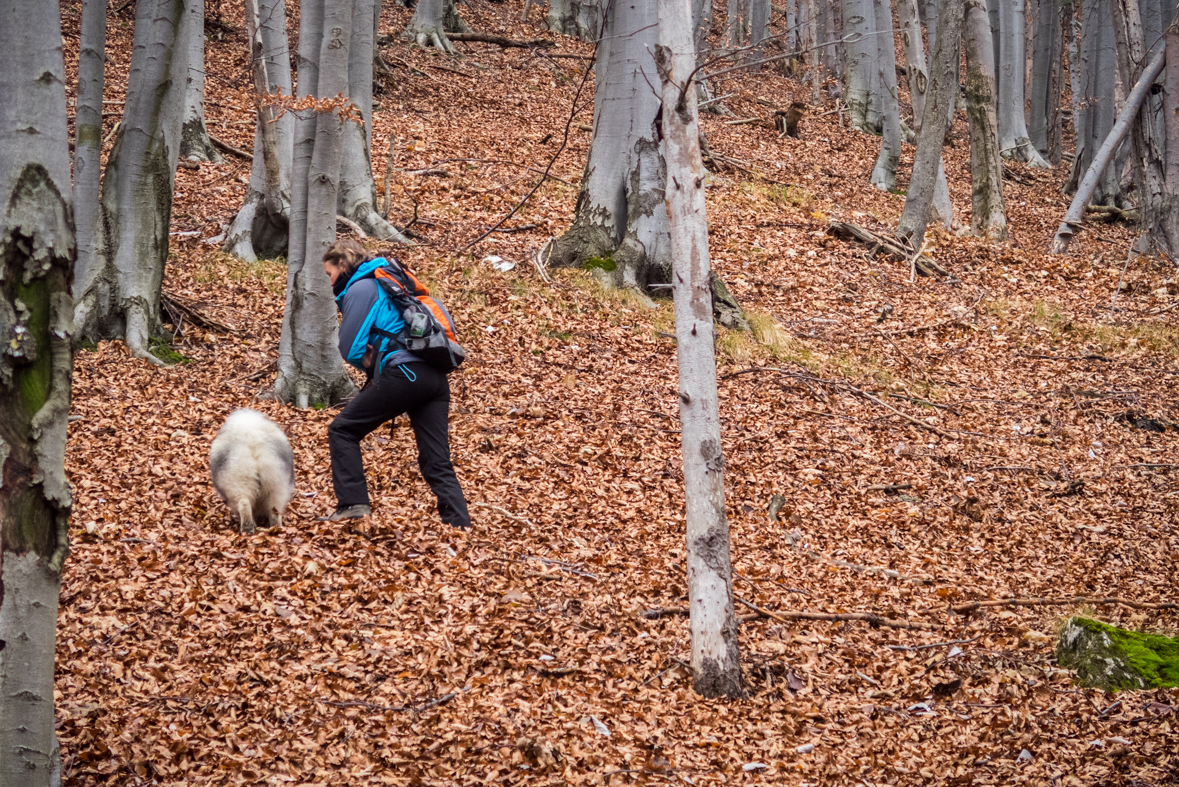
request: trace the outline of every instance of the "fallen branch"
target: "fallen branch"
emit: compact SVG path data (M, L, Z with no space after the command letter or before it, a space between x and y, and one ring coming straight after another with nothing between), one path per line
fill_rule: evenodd
M369 237L358 223L342 215L337 215L336 219L338 223L343 225L349 230L361 238L364 239Z
M749 117L747 118L725 121L724 124L730 126L735 126L746 125L762 121L763 119L759 117Z
M501 36L483 33L447 33L447 37L452 41L488 43L505 48L539 48L555 46L554 42L544 39L534 39L525 41L509 39Z
M936 630L934 626L924 623L891 619L869 613L775 612L764 608L738 597L733 600L752 610L756 615L738 617L739 622L748 622L760 618L768 618L786 623L801 620L840 622L862 621L868 623L873 629L882 627L928 631ZM647 609L640 616L646 619L659 619L665 617L689 615L689 609L685 607Z
M214 145L231 154L249 161L253 161L253 155L245 150L238 148L211 134L208 135Z
M904 248L899 242L885 237L853 223L840 221L832 221L827 230L828 234L857 240L870 246L870 253L875 254L882 251L892 257L909 265L915 265L918 273L928 276L949 276L948 271L927 255L918 254L915 258L913 252Z
M495 229L494 232L501 233L512 233L532 230L538 228L539 225L532 223L520 225L513 227L500 227Z
M968 639L957 640L933 643L915 646L907 646L891 645L885 646L891 650L912 652L941 647L972 643L980 639L981 635Z
M1114 597L1076 597L1052 599L1048 598L1012 598L973 602L949 608L956 614L965 615L982 608L988 608L1008 606L1064 606L1084 604L1101 605L1120 605L1140 610L1168 610L1179 609L1179 604L1167 602L1157 604L1133 601Z
M227 334L236 333L237 329L233 328L205 315L198 310L196 301L171 293L161 292L161 304L174 320L177 314L181 315L191 323L205 329Z

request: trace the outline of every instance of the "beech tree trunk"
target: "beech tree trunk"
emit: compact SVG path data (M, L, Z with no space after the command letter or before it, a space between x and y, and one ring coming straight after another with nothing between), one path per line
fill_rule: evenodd
M259 103L250 179L242 207L229 228L223 249L250 263L259 257L272 258L287 254L290 217L291 183L295 114L266 105L263 96L292 96L292 82L284 0L245 0L247 27L250 44L253 79Z
M1083 222L1084 209L1102 179L1102 173L1106 171L1109 163L1122 143L1146 95L1154 81L1162 71L1166 53L1164 49L1158 53L1144 71L1127 98L1125 104L1110 133L1096 152L1075 193L1071 204L1054 238L1052 252L1061 253L1066 250L1074 234Z
M1140 214L1143 243L1140 248L1164 252L1173 257L1179 252L1179 238L1173 238L1168 217L1171 198L1166 189L1165 160L1165 139L1161 120L1155 110L1161 108L1161 100L1148 94L1144 95L1141 107L1131 123L1129 134L1131 143L1133 171ZM1123 85L1138 83L1141 73L1141 66L1148 54L1144 41L1137 0L1112 0L1112 4L1119 68ZM1164 47L1155 47L1160 54L1164 52Z
M1031 143L1026 125L1025 110L1025 25L1024 0L997 0L999 26L996 28L998 57L997 64L998 110L997 114L1000 150L1002 155L1024 162L1033 167L1046 168L1051 167Z
M1006 240L1007 226L1001 176L1001 160L999 151L996 113L994 52L990 22L984 0L966 0L963 38L966 64L965 92L970 126L972 193L972 229L975 234L995 240Z
M403 39L415 42L420 47L425 48L432 46L449 54L457 54L446 35L447 32L466 32L467 28L458 14L454 0L418 0L414 15L402 35Z
M75 328L82 337L93 339L123 339L134 356L161 364L150 352L151 339L163 335L159 315L160 292L168 250L171 204L181 136L181 123L187 72L188 36L192 34L191 21L184 0L138 0L134 42L124 114L104 175L101 202L106 232L97 261L87 272L87 279L76 282Z
M1163 110L1165 141L1165 172L1168 200L1164 205L1166 222L1173 237L1179 238L1179 24L1172 23L1166 29L1164 45L1166 73L1164 79ZM1171 256L1175 259L1179 258L1179 252L1173 252Z
M695 46L698 62L703 61L703 54L707 46L707 38L711 32L714 9L713 0L692 0L693 25Z
M749 26L749 12L750 0L728 0L727 7L727 45L731 48L738 48L743 46L748 38Z
M552 31L571 36L578 36L578 16L581 4L575 0L550 0L548 13L546 17L545 27Z
M343 121L336 111L305 112L297 121L292 176L292 202L287 294L278 359L278 375L270 396L301 408L335 403L355 390L339 356L337 312L330 284L322 268L322 256L336 238L336 210L342 158ZM353 25L352 0L302 0L300 18L298 92L300 98L311 96L324 101L346 93L348 86L349 46Z
M724 466L719 415L711 300L711 283L704 185L695 94L687 83L695 64L688 0L658 0L660 39L657 56L663 96L662 115L667 154L666 205L672 229L673 293L675 308L687 528L687 567L694 690L707 697L740 697L742 693L737 624L734 608L728 527L725 513Z
M901 152L902 141L897 91L895 38L893 34L893 19L891 9L891 0L873 0L875 28L879 32L873 38L878 48L877 61L879 65L880 103L882 118L882 141L881 148L869 181L883 191L893 191L896 187L896 170Z
M771 5L770 0L750 0L749 20L750 34L749 42L750 46L758 47L768 37L768 28L771 11ZM754 57L761 57L763 53L757 52Z
M1059 162L1061 78L1061 16L1059 0L1037 0L1034 7L1032 47L1032 65L1029 96L1028 129L1030 141L1041 154L1054 164Z
M1077 189L1080 179L1088 169L1102 143L1109 135L1115 121L1115 80L1117 69L1115 37L1110 0L1081 0L1081 31L1078 61L1078 90L1075 94L1074 127L1076 134L1075 158L1065 192L1071 194ZM1119 172L1115 166L1106 166L1093 193L1092 199L1095 204L1117 204L1120 197Z
M914 130L919 144L926 101L926 92L929 88L928 71L922 40L917 0L897 0L898 24L901 30L901 40L907 67L908 84L914 119ZM932 210L947 229L952 228L953 212L942 160L939 156L932 201Z
M204 0L186 0L186 13L190 15L189 26L190 33L187 38L188 54L188 66L185 89L180 156L189 160L220 163L222 158L210 139L205 120L204 98L205 86L205 69Z
M55 639L61 573L67 554L71 494L64 467L72 367L70 340L72 309L69 288L75 249L60 14L58 3L0 2L0 334L4 343L0 358L0 750L0 787L48 787L61 782L61 765L54 724L54 677Z
M958 62L960 58L964 8L961 0L942 0L937 15L937 28L929 83L909 189L897 228L897 234L908 239L915 250L921 246L929 220L938 177L944 178L941 153L951 114L946 108L957 100L958 88Z
M878 134L882 132L878 97L873 94L880 82L879 46L877 42L875 12L872 0L842 0L846 53L846 81L845 100L849 113L849 119L852 127L867 133Z
M79 292L92 279L102 239L100 195L101 171L102 103L104 84L106 25L106 0L85 0L82 7L78 67L78 86L76 106L73 195L78 253L74 271L76 286Z
M340 214L357 223L368 235L380 239L406 243L410 242L377 211L377 197L372 168L371 150L373 63L374 44L371 24L374 0L353 0L353 28L351 38L346 93L360 112L364 124L346 123L343 130L343 155L338 197Z

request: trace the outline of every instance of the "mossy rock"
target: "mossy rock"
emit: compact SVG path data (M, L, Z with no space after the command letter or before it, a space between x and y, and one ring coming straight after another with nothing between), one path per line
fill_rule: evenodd
M1113 691L1132 689L1170 688L1179 687L1179 639L1119 629L1096 621L1080 617L1072 617L1059 636L1055 657L1061 666L1074 670L1078 681L1081 685Z

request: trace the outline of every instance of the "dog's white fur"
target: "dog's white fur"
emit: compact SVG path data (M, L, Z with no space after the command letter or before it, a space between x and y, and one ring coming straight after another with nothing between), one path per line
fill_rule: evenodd
M282 515L294 493L294 469L293 454L287 437L277 425L261 413L251 409L239 409L230 415L212 443L209 458L213 486L240 520L241 533L255 533L257 521L265 520L275 526L281 526Z

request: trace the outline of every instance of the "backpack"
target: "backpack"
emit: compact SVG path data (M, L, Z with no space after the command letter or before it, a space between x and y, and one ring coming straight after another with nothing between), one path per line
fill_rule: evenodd
M374 278L400 311L406 327L395 336L374 328L376 333L396 340L412 353L445 374L449 374L460 366L465 358L465 351L457 341L455 326L448 312L440 302L429 295L428 287L407 268L391 256L386 256L387 263L373 271Z

